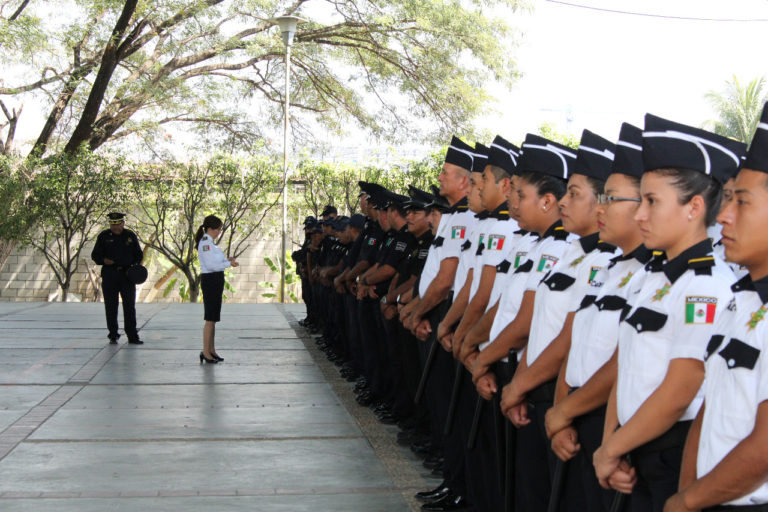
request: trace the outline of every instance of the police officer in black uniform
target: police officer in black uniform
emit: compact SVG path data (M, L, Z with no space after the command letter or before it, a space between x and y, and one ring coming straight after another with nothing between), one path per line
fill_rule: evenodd
M135 284L127 277L127 272L130 267L142 263L143 253L136 235L133 231L125 229L125 214L114 212L108 214L109 229L102 231L98 236L91 257L96 264L101 265L102 289L105 304L106 318L110 343L115 344L119 338L117 317L119 296L122 297L124 318L124 330L130 344L141 344L136 325L135 297L136 293Z

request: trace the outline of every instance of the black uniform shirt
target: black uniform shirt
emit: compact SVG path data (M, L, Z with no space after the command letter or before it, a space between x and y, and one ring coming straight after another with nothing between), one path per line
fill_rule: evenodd
M384 238L384 233L380 226L375 222L369 220L366 225L363 235L363 241L359 256L359 261L367 261L371 264L375 263L379 247L382 243Z
M99 265L109 266L104 263L105 258L114 261L113 267L122 270L134 264L140 263L143 257L143 253L136 235L133 231L124 228L120 235L116 235L109 229L101 232L98 236L94 247L91 256L94 262Z
M400 279L397 284L398 286L409 279L413 276L419 276L424 266L434 236L430 230L426 230L420 237L415 238L415 242L408 255L405 259L401 261L401 265L398 268Z

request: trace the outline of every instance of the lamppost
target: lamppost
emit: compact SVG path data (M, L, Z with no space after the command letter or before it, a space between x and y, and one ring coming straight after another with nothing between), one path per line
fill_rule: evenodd
M280 290L279 299L280 303L285 303L285 270L287 262L286 257L287 246L286 242L287 222L288 158L289 103L290 61L290 51L298 23L305 21L297 16L289 15L284 15L270 20L273 23L279 26L286 52L285 55L285 83L284 124L283 163L282 219L281 239L281 257Z

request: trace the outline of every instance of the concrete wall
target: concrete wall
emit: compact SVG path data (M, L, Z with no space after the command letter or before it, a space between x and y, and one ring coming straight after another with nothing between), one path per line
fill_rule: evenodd
M0 270L0 301L11 302L58 300L59 288L54 275L48 266L43 255L31 247L23 248L17 247ZM250 303L263 302L276 302L276 299L262 297L262 293L279 290L279 276L272 273L264 261L265 256L274 258L280 254L281 241L278 234L263 236L253 235L248 241L249 247L239 258L240 267L233 269L231 283L236 290L234 294L225 291L228 302ZM98 281L95 286L89 275L87 268L91 270L93 277L98 280L100 267L94 264L90 258L92 243L84 249L78 271L73 277L73 283L70 290L74 300L92 301L97 297ZM158 292L152 292L154 285L163 274L163 270L158 263L154 262L148 265L149 279L137 288L137 302L181 302L178 292L178 282L174 289L167 297L163 297L164 284ZM297 247L290 240L299 240L298 236L289 235L288 240L289 253ZM263 281L275 283L275 288L271 290L266 288L259 287L258 283ZM180 283L186 281L182 273L178 272L175 275ZM300 286L294 286L294 291L300 298ZM293 226L294 233L298 233L298 226ZM97 300L101 300L99 293Z

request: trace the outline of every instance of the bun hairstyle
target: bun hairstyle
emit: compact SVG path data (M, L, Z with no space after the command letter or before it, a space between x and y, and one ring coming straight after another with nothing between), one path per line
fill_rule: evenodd
M671 184L677 189L678 201L680 205L684 205L691 201L694 196L699 195L703 198L706 207L705 222L706 226L712 226L715 222L718 211L719 213L722 196L722 187L719 181L707 175L695 170L682 168L661 168L651 172L670 178Z
M223 225L223 221L219 218L214 215L210 215L205 217L203 223L199 227L196 233L195 238L195 247L198 246L205 233L207 229L219 229Z
M519 174L520 178L536 188L539 196L542 196L548 193L552 193L558 201L565 195L567 189L567 185L565 181L559 178L546 174L535 172L523 172Z

